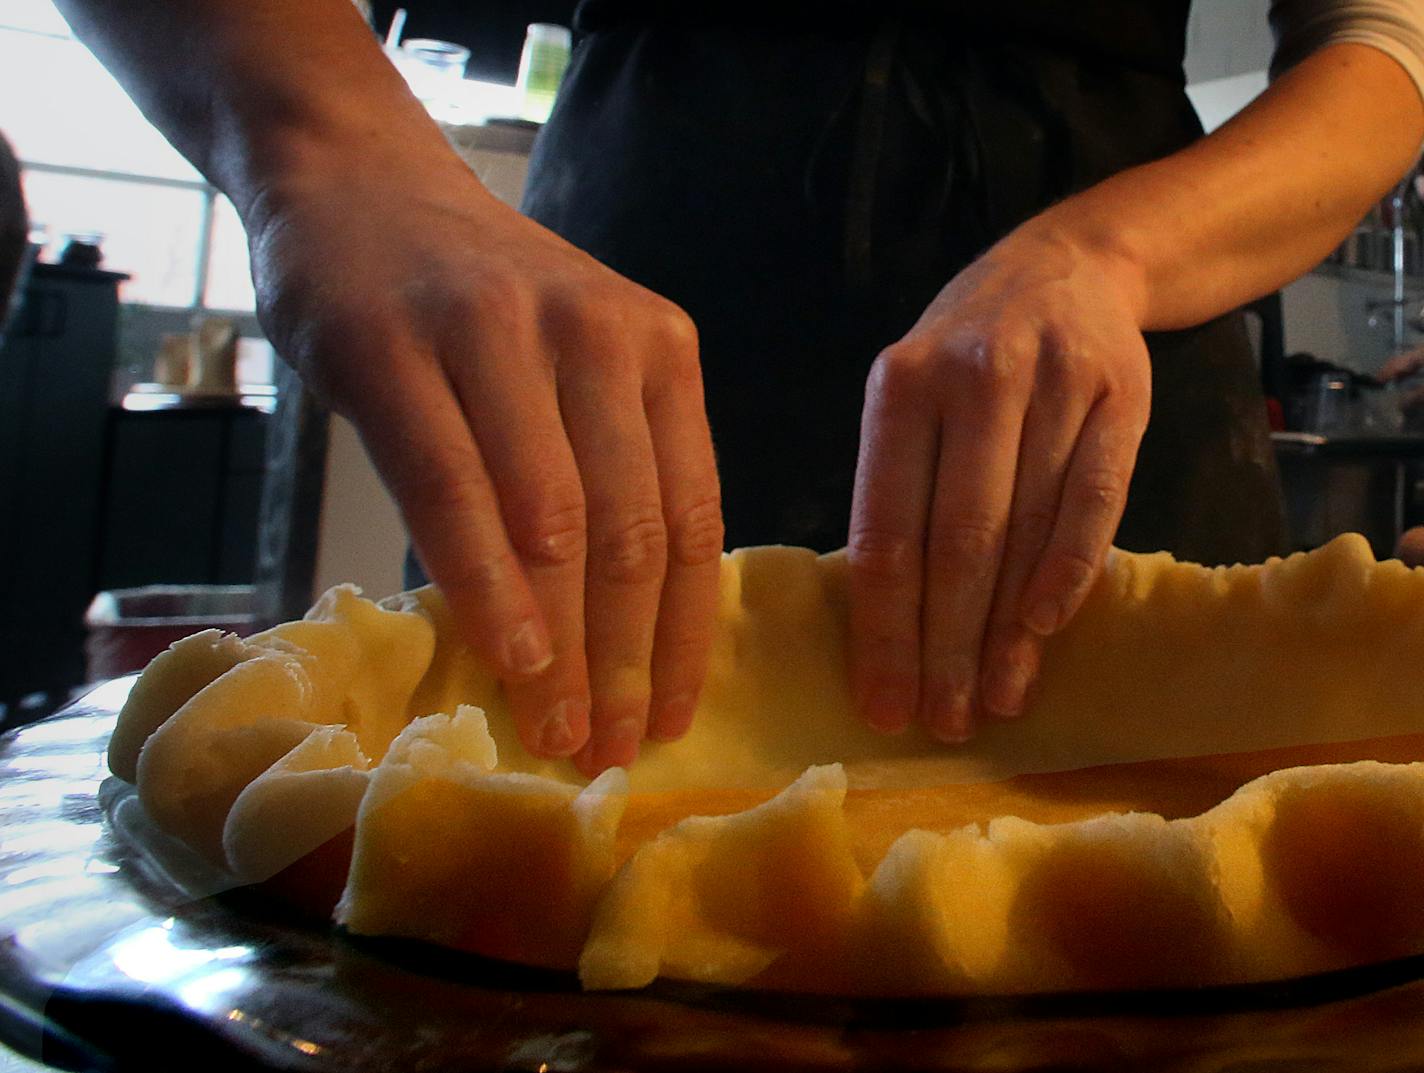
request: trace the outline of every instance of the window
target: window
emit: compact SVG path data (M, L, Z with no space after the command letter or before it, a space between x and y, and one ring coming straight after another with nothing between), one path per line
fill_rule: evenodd
M0 22L0 129L10 139L24 169L24 186L32 223L45 240L44 258L54 259L71 233L101 236L106 266L133 276L120 292L125 302L167 307L249 311L253 303L245 246L230 206L151 126L104 68L73 36L49 0L7 0ZM219 219L226 229L219 244Z
M50 0L4 0L0 5L0 131L11 141L24 169L24 184L32 222L46 238L45 258L54 260L70 234L96 234L101 237L106 267L132 275L120 292L125 303L168 308L249 312L255 307L245 236L233 206L175 151L129 99L120 86L74 36ZM456 124L477 124L492 114L514 114L518 102L511 87L459 79L431 109Z

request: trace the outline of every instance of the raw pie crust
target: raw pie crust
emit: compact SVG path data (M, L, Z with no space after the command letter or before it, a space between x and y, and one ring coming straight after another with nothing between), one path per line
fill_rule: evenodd
M985 725L971 746L949 750L917 732L886 738L863 728L851 713L842 655L845 629L845 559L788 548L744 549L724 558L713 668L691 733L678 744L649 744L635 767L586 781L566 762L540 762L520 749L496 682L456 640L439 591L427 587L372 604L350 586L330 590L305 617L245 640L210 629L179 642L149 664L122 711L108 759L160 826L233 874L359 933L413 938L523 963L574 969L588 988L636 988L662 976L714 983L854 994L969 994L1242 982L1288 977L1424 951L1424 763L1424 654L1424 571L1374 560L1363 537L1346 536L1315 552L1257 566L1208 569L1160 555L1115 553L1083 612L1049 646L1037 695L1022 721Z

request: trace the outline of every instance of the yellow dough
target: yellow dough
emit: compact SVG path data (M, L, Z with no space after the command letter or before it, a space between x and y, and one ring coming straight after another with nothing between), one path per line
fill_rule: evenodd
M1424 661L1424 571L1374 561L1363 538L1348 535L1311 554L1218 570L1116 550L1082 612L1048 645L1037 695L1022 720L985 725L971 745L951 750L916 732L885 738L853 717L845 674L845 558L788 548L748 548L725 557L712 669L690 734L678 743L648 745L637 764L587 783L567 762L540 761L521 751L495 680L458 642L439 591L429 587L372 604L348 586L330 590L305 618L244 640L210 630L179 642L152 662L134 688L110 744L110 764L161 826L233 873L361 933L411 937L505 959L578 970L587 988L639 988L657 977L840 993L941 994L1204 984L1272 979L1424 951L1424 763Z

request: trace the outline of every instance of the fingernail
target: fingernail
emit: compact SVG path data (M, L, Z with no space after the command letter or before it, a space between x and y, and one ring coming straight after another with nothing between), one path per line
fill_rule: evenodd
M1044 599L1033 605L1025 616L1024 625L1035 634L1045 637L1052 635L1057 629L1059 624L1060 610L1056 602L1049 599Z
M525 621L505 640L505 665L516 674L533 675L545 670L553 661L552 649L548 638L534 621Z
M1018 661L1004 661L989 672L985 685L983 699L986 710L997 717L1012 718L1021 714L1030 679L1029 667Z
M968 691L960 691L952 694L943 702L929 722L928 730L935 739L946 744L964 744L972 738L970 703Z
M882 733L895 734L904 732L908 727L912 714L904 691L893 687L879 687L871 692L863 707L864 717L871 728Z
M559 757L567 756L575 752L579 744L572 729L571 711L574 701L566 700L556 704L541 726L539 732L540 751L544 756Z

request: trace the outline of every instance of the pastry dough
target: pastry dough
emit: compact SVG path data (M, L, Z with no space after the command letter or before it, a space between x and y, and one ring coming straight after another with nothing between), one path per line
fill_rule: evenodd
M521 750L494 678L455 639L450 614L433 587L370 603L349 586L330 590L304 619L243 640L209 630L179 642L148 666L122 712L109 752L112 771L133 782L154 820L247 883L262 883L362 934L400 935L526 963L577 969L588 988L641 987L660 975L712 983L840 992L950 994L1233 982L1278 978L1424 950L1424 764L1424 672L1424 571L1374 561L1363 538L1347 535L1318 551L1256 566L1209 569L1159 556L1115 552L1081 614L1047 646L1038 694L1022 720L985 725L970 746L949 750L919 733L879 736L853 718L845 674L845 559L788 548L745 549L725 557L712 666L692 731L680 743L647 745L638 764L588 783L566 762L539 761Z

